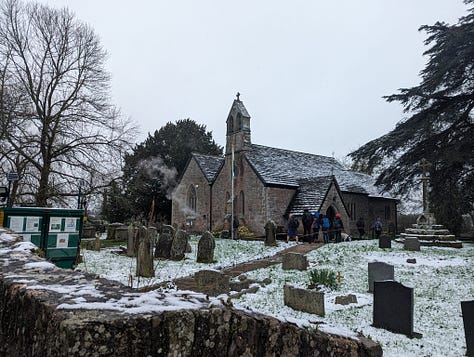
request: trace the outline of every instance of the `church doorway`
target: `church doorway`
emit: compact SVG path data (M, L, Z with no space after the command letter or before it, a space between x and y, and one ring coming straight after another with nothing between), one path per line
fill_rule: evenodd
M331 225L335 217L335 215L336 213L334 208L331 206L330 205L326 211L326 215L327 219L328 217L331 223Z

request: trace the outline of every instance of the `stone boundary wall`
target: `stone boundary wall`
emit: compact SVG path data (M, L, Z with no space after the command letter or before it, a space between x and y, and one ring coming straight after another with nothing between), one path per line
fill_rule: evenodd
M379 345L370 340L363 338L356 340L297 327L293 324L280 321L274 318L235 309L218 300L190 291L174 291L156 290L144 293L139 293L121 284L78 272L60 269L38 257L30 251L35 247L30 243L24 242L0 229L0 356L250 356L381 356L382 351Z

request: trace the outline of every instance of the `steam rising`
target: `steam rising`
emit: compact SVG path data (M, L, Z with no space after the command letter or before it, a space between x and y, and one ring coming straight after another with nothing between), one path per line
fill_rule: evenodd
M143 170L149 178L156 178L157 176L161 178L161 186L164 192L166 190L166 197L171 200L171 195L172 191L176 185L177 173L178 175L176 168L172 167L171 168L164 164L161 157L152 157L145 160L140 161L139 166L138 164L139 169Z

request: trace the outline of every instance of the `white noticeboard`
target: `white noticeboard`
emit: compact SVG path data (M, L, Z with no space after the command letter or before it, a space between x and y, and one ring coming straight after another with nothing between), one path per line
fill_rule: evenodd
M39 230L39 223L40 217L27 217L26 220L26 226L25 231L28 232L38 232Z
M68 244L69 234L62 233L57 235L57 240L56 247L59 248L67 248L68 246Z
M18 233L23 232L23 227L24 217L22 216L11 216L10 219L10 226L9 228L13 231Z

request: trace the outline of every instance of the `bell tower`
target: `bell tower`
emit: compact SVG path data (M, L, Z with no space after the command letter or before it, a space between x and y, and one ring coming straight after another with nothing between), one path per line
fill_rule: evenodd
M236 98L233 103L226 121L227 125L226 138L226 155L231 154L233 145L235 152L247 151L251 149L250 115L248 113L243 103L240 99L240 93L237 93Z

